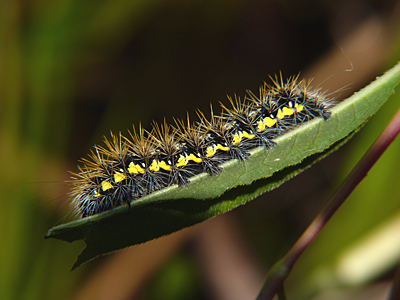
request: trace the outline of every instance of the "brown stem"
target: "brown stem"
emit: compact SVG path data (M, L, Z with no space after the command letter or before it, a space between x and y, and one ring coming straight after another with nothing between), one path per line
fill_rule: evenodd
M294 245L283 258L274 265L268 273L262 289L256 300L265 300L272 299L279 289L281 288L284 281L287 277L300 256L315 238L328 221L344 202L362 180L367 176L368 172L391 143L400 132L400 108L395 115L378 138L358 163L339 188L325 207L313 221Z

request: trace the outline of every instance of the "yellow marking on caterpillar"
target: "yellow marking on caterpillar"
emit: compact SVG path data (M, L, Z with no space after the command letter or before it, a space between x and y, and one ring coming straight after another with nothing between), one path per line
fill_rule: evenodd
M282 111L283 110L279 109L276 117L279 119L283 119L285 116Z
M157 160L153 160L151 164L149 169L154 172L155 172L159 171L160 167L158 162Z
M194 161L194 162L198 163L202 162L201 158L197 157L193 154L188 155L190 156L183 156L181 155L176 166L179 167L186 166L190 161Z
M242 139L242 135L240 131L239 133L234 134L233 137L233 143L231 144L235 145L240 143Z
M206 152L206 156L208 157L212 157L216 152L216 150L214 146L209 146L211 147L207 147Z
M126 178L125 174L124 174L120 172L116 172L114 175L114 182L117 183L122 181Z
M243 131L242 133L241 131L242 136L248 139L252 139L256 136L255 135L247 133L248 132Z
M201 163L202 161L202 159L198 157L197 158L194 154L190 154L190 155L186 157L187 162L189 162L191 160L197 163Z
M131 174L140 174L138 173L144 174L145 172L143 168L138 165L136 165L132 162L129 164L128 171Z
M233 145L235 145L241 142L243 137L249 139L251 139L255 137L255 135L250 134L244 131L243 131L236 133L233 137Z
M214 148L217 150L228 151L230 150L229 147L223 146L219 144L215 145L214 144Z
M172 168L163 161L160 161L160 162L156 160L153 160L151 164L149 169L154 172L157 172L161 170L159 169L163 169L167 171L168 171L172 170L170 169Z
M258 132L263 132L261 131L265 130L266 126L264 123L264 121L258 121L257 124L258 125L257 128Z
M179 167L187 165L188 161L186 157L181 155L178 160L178 164L177 162L176 167Z
M269 117L267 117L263 119L263 124L268 127L269 127L269 128L273 126L277 123L276 119Z
M211 146L206 149L206 155L207 157L211 157L215 154L217 150L228 151L230 150L229 147L223 146L219 144Z
M295 106L296 112L300 112L304 110L304 106L300 104L297 104L296 102Z
M170 171L171 169L171 167L163 161L162 161L158 163L159 168L161 168L167 171Z
M282 111L283 115L286 116L290 116L294 114L294 109L291 107L284 107Z
M107 191L109 189L113 188L112 184L107 181L102 181L101 184L102 191Z

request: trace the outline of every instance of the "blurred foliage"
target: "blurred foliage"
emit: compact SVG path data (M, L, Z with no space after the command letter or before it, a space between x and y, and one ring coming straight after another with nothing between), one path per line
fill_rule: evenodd
M153 300L162 299L169 300L202 299L201 288L199 282L200 280L199 271L193 259L189 256L188 256L187 252L181 252L171 258L165 265L160 268L160 270L152 280L145 292L144 299Z
M191 0L169 1L156 0L114 1L42 0L36 1L0 1L0 164L2 168L0 184L0 299L69 299L85 276L89 276L92 263L70 274L69 269L82 245L69 245L59 242L42 240L46 231L68 212L68 205L62 204L66 190L62 183L69 178L66 170L75 170L76 160L81 157L110 130L123 132L141 120L147 128L152 119L159 121L163 118L184 117L188 109L192 114L195 107L207 111L210 102L226 101L225 94L243 94L246 88L256 91L262 80L279 71L291 75L303 70L332 47L336 39L350 30L362 19L372 14L384 19L393 12L395 1L303 1L289 0L283 1L239 0L207 1ZM392 98L386 106L348 146L280 190L270 193L267 201L259 199L233 213L239 215L266 266L270 264L291 245L335 186L336 175L339 182L367 149L399 105L399 98ZM399 179L398 140L389 150L352 197L300 261L288 284L289 290L296 294L304 292L306 298L321 287L312 282L313 271L320 265L333 266L338 251L398 210ZM317 182L317 203L304 189L304 182Z
M351 282L347 284L338 272L340 258L361 240L368 238L375 228L393 217L398 218L400 210L400 156L400 140L398 137L379 160L368 175L352 194L305 253L295 268L290 279L287 283L288 287L293 287L292 293L288 297L293 297L297 299L306 299L311 294L323 289L334 288L342 286L351 286ZM342 181L370 147L400 107L400 96L397 91L381 109L355 137L346 148L346 155L340 161L342 168L337 180ZM377 269L375 273L369 275L374 279L379 279L382 275L381 270ZM399 39L394 38L394 49L400 49ZM400 55L400 50L394 56L393 63L397 62ZM357 284L364 284L369 283L364 281ZM375 257L375 259L385 260L383 258ZM398 235L392 239L400 239ZM365 260L365 264L373 263ZM387 273L394 269L386 269ZM365 274L366 278L370 277Z

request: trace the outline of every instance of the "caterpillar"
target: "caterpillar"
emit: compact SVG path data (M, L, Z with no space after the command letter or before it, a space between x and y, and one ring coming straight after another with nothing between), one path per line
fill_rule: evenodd
M330 109L336 101L319 88L312 88L312 80L299 79L299 75L291 77L284 81L282 75L271 77L272 84L265 83L260 87L258 97L249 90L243 100L238 97L228 98L231 108L221 104L223 112L215 116L211 105L211 116L208 120L201 111L197 112L199 120L192 123L188 116L186 121L176 120L173 126L165 121L161 124L154 123L150 131L145 130L141 125L129 133L129 137L111 134L111 139L104 138L104 146L96 145L87 159L83 159L78 173L72 173L72 189L70 195L74 211L78 216L83 218L109 210L122 205L130 205L132 201L174 184L181 186L190 185L190 178L204 172L215 175L221 172L223 163L233 159L243 161L250 157L249 151L257 147L264 147L268 150L276 145L275 139L296 127L318 117L328 120L331 114Z

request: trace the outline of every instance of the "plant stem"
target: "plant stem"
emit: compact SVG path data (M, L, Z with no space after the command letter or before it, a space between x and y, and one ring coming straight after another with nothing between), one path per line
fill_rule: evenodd
M344 202L357 186L367 175L369 171L379 158L400 132L400 108L378 138L358 163L335 193L327 204L284 257L275 264L268 273L263 286L256 300L267 300L272 299L277 292L282 288L283 283L290 273L295 264L301 255L319 233L328 221Z
M387 300L395 300L400 298L400 264L399 264L396 269L392 285L387 297Z

